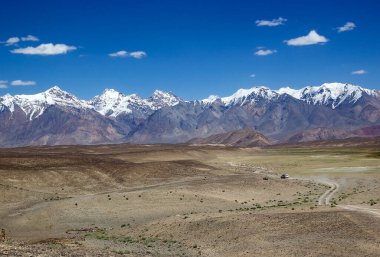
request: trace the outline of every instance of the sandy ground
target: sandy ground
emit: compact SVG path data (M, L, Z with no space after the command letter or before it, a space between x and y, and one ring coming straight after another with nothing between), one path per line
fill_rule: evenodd
M377 149L338 149L292 148L270 149L248 148L232 148L220 146L154 146L108 145L104 146L62 147L38 147L0 150L0 226L5 232L5 238L0 238L0 256L271 256L377 256L380 251L380 172L378 168L380 164ZM291 179L280 179L281 173L290 173Z

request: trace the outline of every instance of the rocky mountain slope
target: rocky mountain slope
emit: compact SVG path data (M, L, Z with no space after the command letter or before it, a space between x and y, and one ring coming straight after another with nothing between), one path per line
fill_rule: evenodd
M312 129L308 129L294 135L289 138L286 142L291 143L308 142L313 141L328 140L343 139L354 136L352 132L343 129L335 128L314 128Z
M194 138L186 143L193 144L221 144L231 146L247 147L260 146L266 146L271 144L269 140L263 135L257 132L250 128L246 128L244 129L238 130L225 133L217 134L210 136L206 138Z
M380 135L380 125L373 125L375 126L365 127L353 130L348 130L336 128L317 128L307 129L301 132L291 136L288 140L285 140L285 142L290 143L297 143L304 142L333 140L351 138L358 137L362 138L366 138L379 137Z
M88 101L82 100L71 94L56 87L35 95L5 95L0 98L0 146L13 146L54 144L93 144L126 142L139 143L176 143L185 142L195 137L203 138L213 135L247 128L251 128L276 142L282 142L301 133L315 134L315 129L324 128L324 132L317 132L321 135L315 138L328 138L326 130L351 131L365 127L380 125L380 99L378 91L366 89L356 85L337 83L326 83L318 87L306 87L298 90L287 88L274 90L264 87L256 87L249 89L241 89L229 97L212 96L203 100L185 101L171 93L156 90L151 97L144 99L135 94L128 95L109 89Z

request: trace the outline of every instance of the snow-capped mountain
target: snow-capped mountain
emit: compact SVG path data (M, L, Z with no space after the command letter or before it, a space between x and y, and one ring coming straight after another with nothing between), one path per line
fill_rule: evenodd
M78 99L77 97L61 89L57 86L55 86L44 92L32 95L13 95L7 94L0 98L1 107L0 111L6 107L13 113L17 105L22 110L30 120L38 117L45 111L48 106L54 105L64 107L71 107L79 109L93 109L104 116L115 117L123 113L125 114L132 113L137 110L149 113L163 107L176 105L182 100L172 93L156 90L152 96L146 99L142 98L136 94L125 95L113 89L106 89L101 95L95 96L92 100L88 101Z
M0 146L18 146L34 144L90 144L127 142L142 143L172 143L185 142L195 137L207 137L214 134L223 133L246 128L253 128L271 139L280 141L307 130L313 131L317 128L327 128L319 131L328 131L336 129L351 130L380 125L380 96L378 91L363 88L355 85L338 83L327 83L320 86L308 87L300 89L282 88L278 90L272 90L266 87L256 87L248 89L240 89L230 96L220 97L213 95L201 101L185 101L171 93L156 90L151 97L143 98L135 94L127 95L108 88L101 94L88 101L82 100L58 87L54 87L44 92L32 95L5 95L0 98Z
M205 105L209 105L215 103L213 102L219 101L223 104L228 107L235 106L242 106L248 104L255 104L261 100L268 101L275 99L279 96L279 93L266 87L260 86L262 87L254 87L247 89L240 89L230 96L222 97L215 95L211 95L207 98L200 101L199 102Z
M16 106L20 107L29 119L33 119L39 117L46 109L50 105L65 106L86 109L93 109L104 116L111 117L116 117L122 114L132 114L136 111L148 114L161 108L166 107L175 106L183 100L171 93L156 90L151 97L145 99L135 94L126 95L113 89L106 89L102 94L95 96L92 100L88 101L80 100L75 96L61 89L57 86L55 86L44 92L32 95L17 95L13 96L8 94L0 97L1 109L7 107L12 113ZM294 89L287 87L276 90L272 90L266 87L255 87L248 89L240 89L230 96L224 97L220 97L213 95L206 99L198 101L204 105L209 105L217 101L219 101L226 106L240 106L248 104L254 104L262 100L267 101L275 100L281 95L287 94L297 99L313 105L324 105L334 109L344 103L348 103L353 104L357 101L365 94L371 96L376 96L376 90L366 89L356 85L339 83L326 83L319 86L310 86L299 89Z
M240 89L232 95L230 96L221 98L221 100L226 106L237 105L242 105L251 103L255 103L261 100L267 100L269 101L277 97L278 97L278 93L266 87L254 87L250 89Z
M299 100L305 101L306 103L316 105L324 105L334 109L344 103L348 103L353 104L361 98L365 94L372 96L377 96L377 90L366 89L356 85L340 83L325 83L320 86L310 86L299 89L293 89L289 87L280 88L279 90L272 90L266 87L255 87L248 89L238 89L233 95L221 98L212 94L209 98L200 101L205 104L209 104L219 100L227 106L238 105L242 105L251 103L255 103L261 100L265 100L269 101L274 100L281 95L287 94Z
M159 91L161 90L155 90L152 96L147 99L146 100L147 105L153 110L157 110L164 107L177 105L179 103L182 101L180 98L169 92Z
M47 107L51 105L64 106L76 108L93 108L85 101L81 100L65 91L61 90L58 86L55 86L44 92L32 95L17 95L13 96L9 94L0 97L0 102L5 106L12 112L14 111L16 106L20 108L30 120L39 117L45 111Z
M111 89L107 89L100 95L96 96L87 103L92 106L93 106L96 111L105 116L116 117L124 112L126 114L134 112L132 111L139 108L144 109L148 107L145 100L138 96L137 94L125 95L115 90Z
M221 98L217 95L210 95L209 97L200 101L199 102L204 105L208 105L213 103L217 101L221 101Z
M325 105L330 107L334 109L344 103L348 103L352 104L359 100L364 94L371 96L376 96L376 91L374 90L366 89L356 85L339 83L325 83L320 86L309 86L298 90L292 89L288 87L279 89L277 92L280 94L288 94L292 96L297 99L304 101L310 104L317 105Z
M150 113L161 108L169 106L173 106L179 103L182 100L172 93L156 90L150 98L144 99L137 95L138 94L125 95L115 90L111 89L107 89L100 95L96 96L91 100L87 103L92 106L96 111L105 116L113 117L117 117L121 114L131 114L135 111L137 111L149 114Z

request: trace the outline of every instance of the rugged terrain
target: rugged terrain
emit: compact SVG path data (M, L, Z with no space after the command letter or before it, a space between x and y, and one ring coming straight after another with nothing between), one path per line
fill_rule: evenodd
M171 93L156 90L152 96L144 99L135 94L126 95L108 88L101 94L90 100L82 100L58 87L33 95L5 95L0 98L0 147L12 147L32 145L62 145L123 143L127 142L140 144L163 143L183 143L195 138L205 138L213 135L227 133L244 129L252 129L262 134L272 142L277 143L291 142L293 143L317 140L340 139L352 137L370 137L379 135L380 113L380 100L378 91L363 88L355 85L339 83L325 83L320 86L308 87L297 90L286 88L272 90L266 87L255 87L248 89L241 89L230 96L224 97L211 96L207 99L187 101L180 98Z
M206 138L194 138L186 143L193 144L220 144L230 146L250 147L259 146L267 146L271 144L269 140L263 135L257 132L250 128L246 128L244 129L238 130L225 133L217 134L210 136Z
M0 255L9 256L349 256L378 256L380 249L380 219L379 215L380 173L379 144L366 145L354 144L349 148L346 140L345 148L339 147L338 143L324 146L310 145L280 146L268 148L241 148L222 146L146 145L127 145L33 147L6 149L0 149L0 228L4 229L5 236L0 243ZM288 173L291 179L280 179L281 173Z

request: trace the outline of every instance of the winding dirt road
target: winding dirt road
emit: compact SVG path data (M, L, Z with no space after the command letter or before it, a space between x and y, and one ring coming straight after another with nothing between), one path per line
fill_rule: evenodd
M323 206L327 206L331 205L331 200L335 194L339 191L340 187L340 185L335 181L325 178L315 178L311 179L309 178L295 177L291 178L292 179L307 181L312 181L323 184L329 186L329 188L319 197L318 201L318 205ZM357 205L337 205L337 207L348 211L355 211L369 214L380 218L380 209L374 209L361 206ZM266 175L270 177L278 177L278 174L273 173L269 172L265 172ZM238 166L238 165L232 162L227 163L231 166ZM257 174L264 173L263 170L259 170L255 172Z
M331 203L330 204L331 199L335 193L339 190L339 184L335 182L328 180L322 180L324 181L320 181L320 182L329 186L330 188L322 195L320 197L318 201L318 204L321 205L330 205Z
M318 204L321 205L329 205L331 204L331 200L334 195L339 189L340 188L339 184L333 181L329 180L322 180L318 182L320 182L325 184L329 186L330 187L324 194L319 197ZM380 209L376 209L355 205L338 205L339 208L350 211L356 211L366 213L380 218Z

